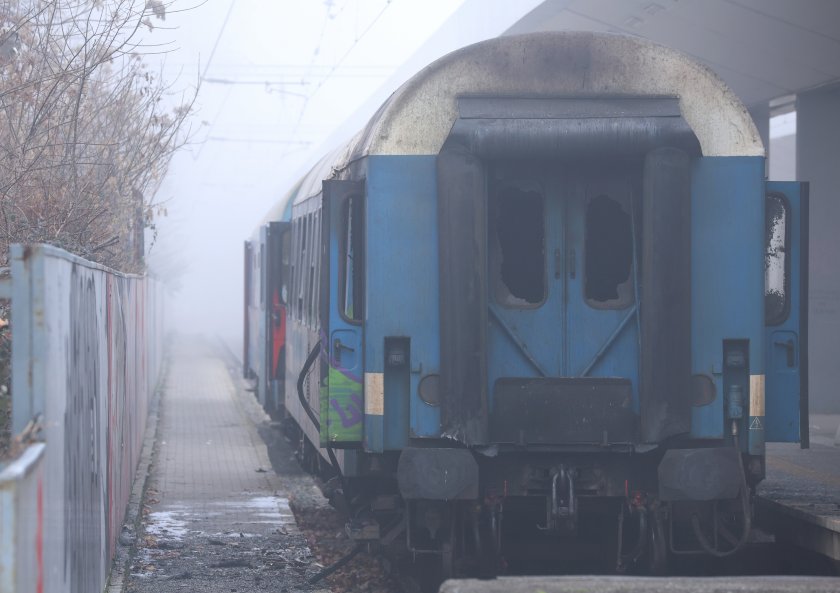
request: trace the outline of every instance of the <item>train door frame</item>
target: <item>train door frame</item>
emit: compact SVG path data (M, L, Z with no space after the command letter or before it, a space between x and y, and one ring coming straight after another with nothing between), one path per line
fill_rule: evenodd
M638 318L639 256L641 245L641 186L642 168L640 162L618 166L616 171L605 174L602 170L607 163L583 169L570 179L574 194L570 198L566 209L568 229L565 236L567 302L566 307L567 375L578 377L601 376L636 376L637 387L641 353ZM616 298L598 298L595 287L590 287L590 260L595 258L592 243L597 232L589 226L595 223L596 214L590 211L603 196L611 201L597 204L616 205L621 209L612 213L613 219L605 222L616 226L619 221L626 223L624 251L613 245L606 245L615 255L622 255L627 262L627 276L623 281L615 283ZM616 369L610 363L608 355L610 350L620 346L620 339L633 338L631 327L635 327L635 339L636 359L630 368ZM590 336L595 325L599 326L599 336ZM580 344L581 348L573 349L572 343ZM617 216L618 212L625 217L623 221ZM599 251L605 250L602 242Z
M265 314L265 345L264 352L265 360L263 366L265 377L261 378L265 392L266 409L270 415L278 417L283 407L284 397L285 364L284 353L286 338L286 324L287 298L283 296L284 274L283 257L288 257L284 245L284 237L291 232L291 223L283 221L270 221L266 228L265 251L266 251L264 292Z
M487 163L499 159L541 159L574 163L634 159L643 160L641 237L639 305L642 335L638 408L641 418L638 442L657 443L671 436L689 433L691 426L691 403L682 395L690 391L691 361L691 261L690 220L692 155L701 155L699 141L681 115L677 97L607 97L587 100L585 107L575 98L518 99L458 96L459 116L437 157L438 217L439 224L442 432L468 446L491 443L487 350L488 300L487 239ZM521 409L511 396L511 410Z
M566 224L566 199L562 192L564 173L551 171L548 164L529 165L525 164L491 163L489 167L487 195L487 299L489 320L486 345L488 360L488 386L492 389L494 375L559 377L566 374L565 354L566 340L561 341L560 356L548 360L543 357L543 352L553 350L539 346L540 339L554 342L545 330L550 327L559 335L565 336L567 298L565 266L563 259ZM533 295L538 284L540 296ZM537 266L533 260L538 257L541 265ZM533 228L536 222L540 229Z
M381 411L382 403L371 408L365 400L364 386L365 252L365 181L341 180L323 180L322 187L321 220L319 321L322 345L321 369L322 385L320 404L320 440L322 446L337 447L351 447L361 445L364 435L364 414Z
M252 298L252 266L253 248L250 241L245 241L243 247L244 264L243 283L243 355L242 364L243 378L248 379L252 377L252 371L250 365L250 332L249 309Z
M778 251L786 257L783 265L785 300L782 309L774 313L765 309L765 383L763 391L764 401L750 401L750 435L764 423L764 439L768 442L799 442L802 448L809 448L808 391L808 268L809 183L791 182L766 182L765 208L772 199L778 200L785 216L785 227L781 238L784 242ZM767 223L767 241L765 245L765 274L770 262L771 233L769 217ZM765 300L770 288L765 275Z
M626 414L590 431L582 430L575 414L592 415L594 406L626 407L638 391L641 350L637 312L637 279L641 210L642 162L638 158L627 161L618 158L596 164L546 160L531 164L518 161L488 162L487 225L488 330L487 335L488 379L492 440L544 444L621 442L636 442L636 421ZM542 426L536 417L554 417L553 430L548 426L522 434L517 425ZM557 352L560 343L559 355L546 360L543 352ZM597 261L597 270L589 269L591 261Z

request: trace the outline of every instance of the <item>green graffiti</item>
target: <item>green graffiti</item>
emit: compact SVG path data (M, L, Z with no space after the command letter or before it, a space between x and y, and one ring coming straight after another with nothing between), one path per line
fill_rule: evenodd
M321 423L320 440L322 446L338 443L346 443L361 442L363 437L364 413L362 382L346 375L336 368L329 366L327 385L321 387L320 398L321 418L327 420Z

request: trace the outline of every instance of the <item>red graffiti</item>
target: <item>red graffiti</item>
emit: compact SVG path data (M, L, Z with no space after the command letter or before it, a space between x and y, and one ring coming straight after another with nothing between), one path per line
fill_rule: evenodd
M107 393L108 415L108 428L106 432L106 439L107 471L106 484L108 503L109 557L112 557L116 543L113 526L115 513L114 485L116 472L113 437L113 428L117 422L117 407L114 401L113 378L113 319L112 302L113 296L112 277L106 276L106 337L107 359Z
M43 480L39 475L37 490L37 519L36 538L35 545L37 578L36 593L43 593L44 589L43 578L43 490Z
M272 370L272 377L279 377L279 367L282 351L285 345L286 325L286 309L280 302L280 297L276 288L273 293L272 312L272 339L273 347Z

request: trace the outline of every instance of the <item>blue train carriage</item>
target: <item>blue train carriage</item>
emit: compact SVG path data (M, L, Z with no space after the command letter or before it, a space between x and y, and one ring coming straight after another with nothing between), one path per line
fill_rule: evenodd
M280 418L284 416L285 361L286 343L287 301L282 280L287 274L285 270L291 257L290 240L290 203L294 190L269 212L250 238L244 242L243 354L242 358L244 378L251 380L255 395L265 410L273 417Z
M597 548L598 570L661 569L674 554L730 555L749 534L753 487L764 477L764 441L807 441L806 343L807 191L803 184L765 182L764 146L746 109L714 73L681 54L638 38L588 33L553 33L492 39L438 59L397 90L349 144L321 161L293 192L288 246L291 256L280 272L287 315L285 407L311 442L338 465L356 504L396 513L410 552L439 559L445 575L496 569L538 549L583 569L579 552Z

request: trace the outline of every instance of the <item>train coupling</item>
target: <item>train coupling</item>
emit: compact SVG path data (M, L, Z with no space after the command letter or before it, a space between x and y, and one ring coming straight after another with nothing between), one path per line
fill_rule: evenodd
M546 525L537 525L539 529L545 531L560 531L567 532L575 530L577 522L577 512L578 506L575 491L575 469L561 465L552 469L551 474L551 492L547 498L546 511Z

